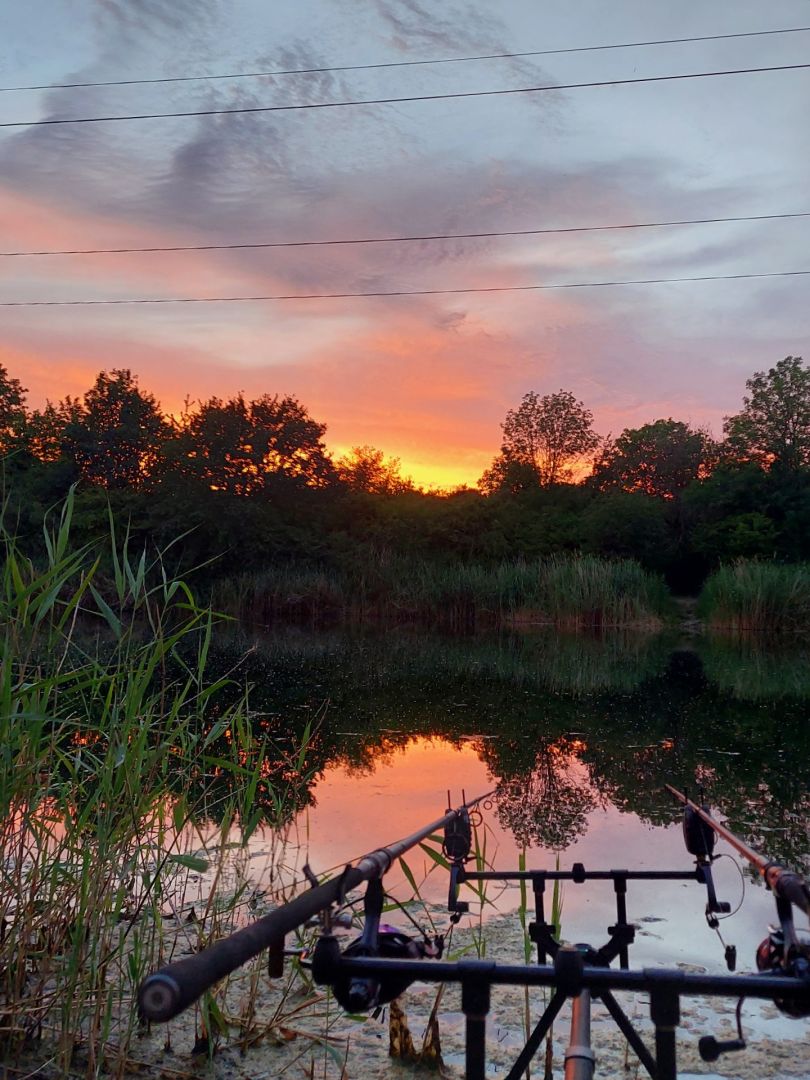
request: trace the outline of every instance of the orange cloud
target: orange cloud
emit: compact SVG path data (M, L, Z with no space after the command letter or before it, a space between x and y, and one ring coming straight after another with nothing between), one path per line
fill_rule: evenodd
M85 393L100 370L127 366L139 375L142 387L156 394L166 412L178 412L185 398L276 393L296 395L328 427L327 442L338 453L368 443L401 460L403 472L421 483L445 487L475 482L499 448L503 417L530 390L570 389L595 411L597 429L604 433L675 413L699 424L718 419L696 393L669 402L675 384L662 383L640 332L630 332L631 301L589 293L532 292L490 295L310 302L99 308L9 309L0 336L0 359L30 390L30 404ZM383 254L331 248L326 258L277 253L214 252L179 255L0 260L13 296L53 296L222 295L331 290L337 274L349 282L382 280L406 286L415 267L428 283L478 286L523 284L562 256L531 241L503 251L472 252L469 260L434 261L422 267L415 255L402 253L387 271ZM64 211L42 199L0 190L0 225L5 250L43 247L154 246L189 242L188 235L87 212ZM610 261L610 250L579 243L583 263ZM355 220L334 231L343 235L374 231Z

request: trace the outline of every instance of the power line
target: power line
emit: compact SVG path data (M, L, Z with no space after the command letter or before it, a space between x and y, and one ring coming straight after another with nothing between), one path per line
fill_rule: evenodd
M467 239L498 238L585 233L608 231L635 230L709 224L751 222L810 218L810 211L771 214L749 215L600 225L444 234L433 234L298 241L278 241L218 244L82 249L62 249L27 251L0 251L0 257L64 256L110 254L173 253L211 251L244 250L361 245Z
M0 87L0 92L37 91L41 90L161 84L311 74L387 69L505 59L521 59L545 56L584 53L676 44L751 38L809 32L810 26L790 28L666 39L506 53L496 53L433 59L317 67L222 73L210 75L177 76L12 86Z
M810 68L810 63L803 63L669 75L592 81L494 90L411 95L398 97L321 102L317 103L242 107L227 109L190 110L158 113L34 120L30 121L2 122L0 128L11 128L109 122L166 118L180 118L222 115L239 115L313 110L320 109L417 102L492 97L600 87L634 85L762 73L805 70Z
M205 297L137 298L123 299L38 301L0 301L0 307L47 307L106 306L243 302L253 302L397 297L484 294L617 287L677 283L765 279L810 276L810 269L775 272L689 276L669 278L629 279L625 280L537 284L518 286L500 286L445 289L397 290L296 294L250 295Z

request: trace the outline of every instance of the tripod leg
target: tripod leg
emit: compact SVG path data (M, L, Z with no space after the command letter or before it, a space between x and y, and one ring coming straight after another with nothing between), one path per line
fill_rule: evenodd
M468 961L466 966L470 972L462 980L462 1007L465 1017L465 1045L466 1065L465 1074L468 1080L485 1080L486 1068L486 1021L490 1006L490 987L485 969L493 967L481 961Z
M656 1062L632 1024L632 1023L616 1000L611 991L600 991L600 997L612 1018L650 1076L655 1080L657 1073Z
M677 1080L676 1037L676 1029L680 1022L680 1006L678 993L668 988L653 989L650 998L651 1017L656 1029L656 1080Z
M505 1080L519 1080L538 1050L543 1040L557 1015L560 1011L566 999L566 994L557 989L537 1025L532 1032L518 1058L508 1074Z
M572 999L572 1009L570 1043L565 1053L565 1080L592 1080L595 1068L595 1058L591 1046L590 1020L591 1006L591 995L589 989L582 989L578 995Z

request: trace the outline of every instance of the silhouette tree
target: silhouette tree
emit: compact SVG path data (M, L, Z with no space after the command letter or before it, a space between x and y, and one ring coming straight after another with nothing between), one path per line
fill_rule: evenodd
M18 379L9 376L7 369L0 362L0 454L6 454L19 447L24 436L27 418L25 403L25 396L27 392Z
M55 405L49 401L42 410L36 410L29 416L27 432L29 448L34 457L41 463L52 464L63 458L64 450L65 430L69 424L80 424L82 417L81 401L77 398L67 397Z
M540 397L534 392L527 393L517 409L509 411L502 426L503 440L500 453L478 483L484 492L502 489L515 490L538 485L545 487L571 480L573 462L592 453L599 444L598 436L592 431L593 414L568 391L561 390L556 393Z
M304 407L293 397L264 396L248 403L241 394L227 401L214 397L181 420L169 453L172 465L187 477L203 484L212 490L241 495L251 495L268 490L279 480L310 487L324 486L332 478L334 470L323 441L326 427L311 418Z
M737 414L725 418L724 429L727 439L727 448L736 460L754 462L764 467L773 467L790 473L810 464L810 371L799 357L787 356L767 372L757 372L745 383L749 393L743 398L743 409Z
M670 419L660 419L636 429L625 429L617 439L607 441L594 468L592 482L601 491L617 488L630 492L637 492L669 500L676 498L692 481L708 474L717 456L715 444L706 432L690 428L687 424Z
M391 495L414 490L413 482L408 478L403 478L400 471L400 462L398 458L386 458L382 451L368 445L353 447L350 453L342 456L336 463L336 470L339 481L354 491L360 491L374 494Z
M84 396L81 406L69 401L51 411L46 421L58 425L62 417L66 419L62 434L62 449L64 454L75 463L80 475L92 483L111 489L146 489L154 478L160 459L160 451L169 431L155 397L139 390L136 378L128 368L99 373L94 385Z

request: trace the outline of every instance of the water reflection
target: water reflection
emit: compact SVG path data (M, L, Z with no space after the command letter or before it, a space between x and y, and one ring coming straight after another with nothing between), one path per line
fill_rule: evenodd
M754 636L726 636L712 635L699 640L699 652L708 680L720 690L736 699L746 701L766 701L810 698L810 643L799 640L764 641Z
M582 836L595 808L611 804L652 824L670 823L677 814L660 795L663 782L705 786L741 835L799 866L807 864L808 751L808 703L799 693L767 697L760 678L756 695L739 692L750 674L750 652L709 643L677 648L665 636L590 636L541 633L447 638L403 634L372 636L311 636L295 633L258 639L237 635L219 643L218 663L250 686L249 702L268 741L294 740L307 723L315 725L305 761L311 780L297 806L311 800L320 778L338 766L356 778L355 793L362 798L374 773L415 738L440 738L458 751L472 748L499 786L498 816L521 843L560 851ZM290 767L277 754L268 781ZM453 785L452 772L442 782L442 789Z
M498 819L511 833L521 847L533 848L538 847L559 851L569 847L586 830L589 816L596 807L606 803L591 783L587 768L577 755L586 745L583 741L562 738L556 741L538 740L516 742L510 739L484 744L481 755L493 774L500 777L496 803Z
M316 788L316 803L305 815L305 858L320 870L337 869L361 853L413 831L443 812L443 789L452 782L455 791L465 788L468 795L481 794L493 779L480 755L482 742L466 741L459 746L445 740L414 737L387 757L385 763L358 788L356 777L345 766L330 767ZM630 918L640 926L632 954L634 964L684 962L724 971L722 946L704 920L705 890L693 883L632 882L627 899ZM654 827L634 814L600 802L587 814L587 825L560 856L560 866L566 870L579 860L590 870L620 867L646 870L689 869L692 863L684 848L680 825ZM568 940L603 943L606 928L615 918L615 899L610 883L567 884L563 893L563 933ZM523 853L528 868L553 868L554 857L537 848L526 850L496 809L484 812L483 836L478 839L492 864L502 869L514 868ZM762 888L748 889L742 910L723 928L724 936L738 946L742 967L751 968L755 950L773 916L773 898ZM447 893L447 874L417 848L406 857L422 897L443 907ZM521 901L518 887L488 888L483 905L473 892L465 890L463 898L471 903L471 918L515 910ZM736 907L741 897L741 878L728 859L717 863L718 895ZM385 878L389 893L401 899L411 896L411 885L396 865ZM587 769L571 760L569 777L588 785ZM517 792L507 806L517 807Z

